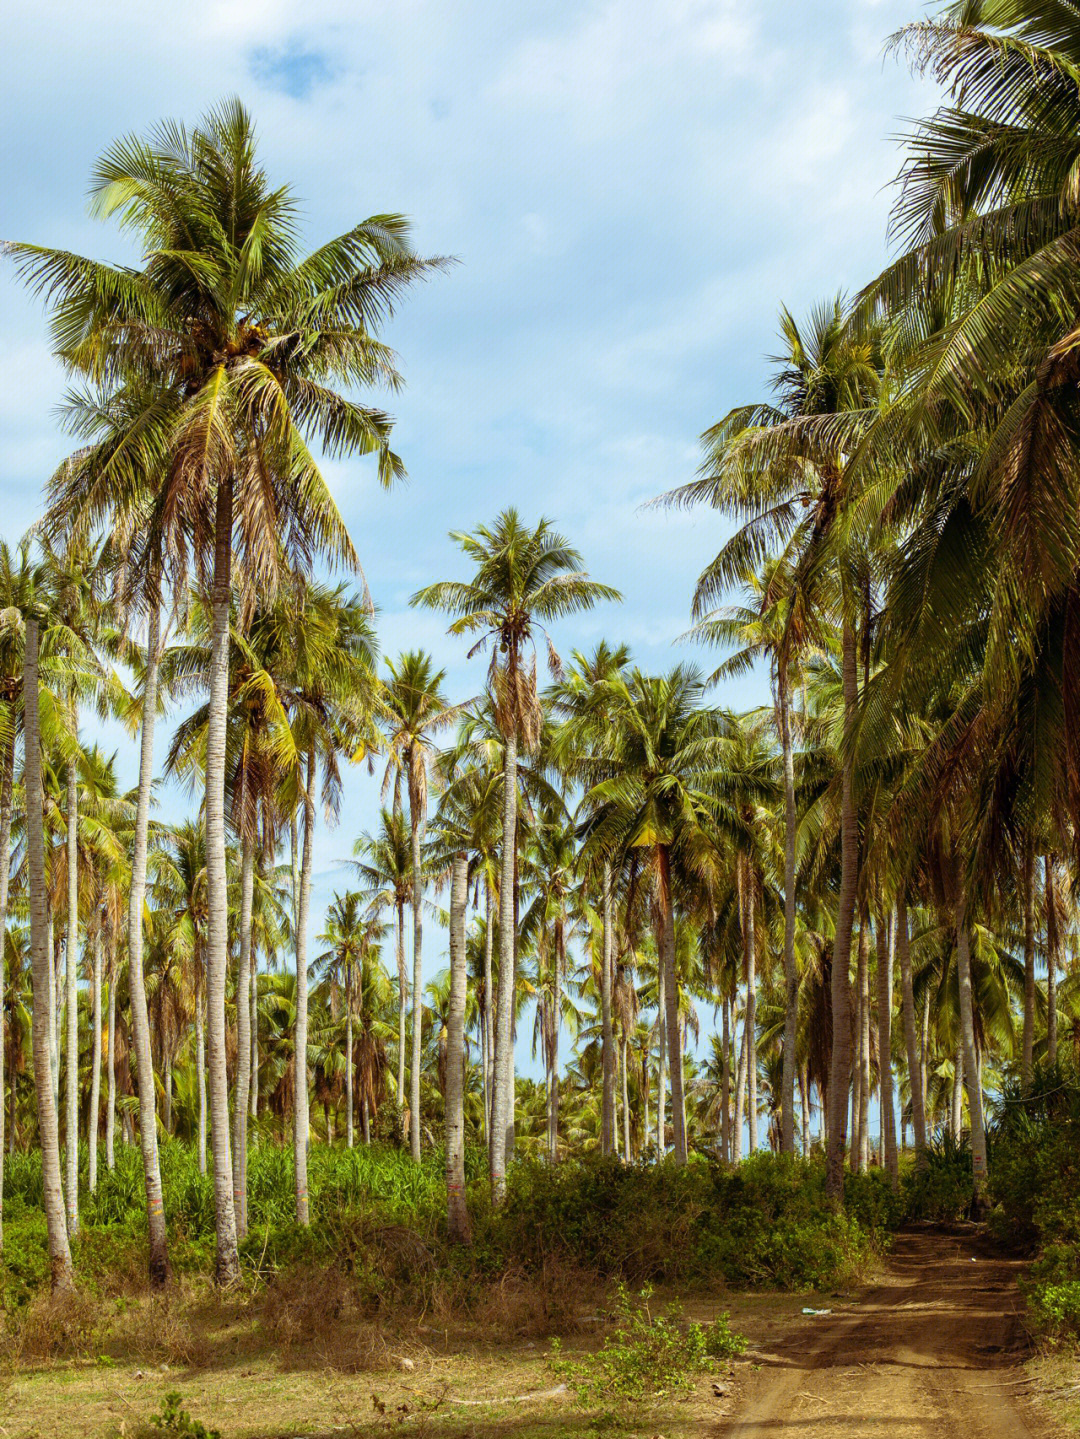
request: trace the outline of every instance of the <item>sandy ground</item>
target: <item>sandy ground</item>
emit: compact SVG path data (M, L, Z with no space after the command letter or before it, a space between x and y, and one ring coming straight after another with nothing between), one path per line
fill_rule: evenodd
M1025 1392L1031 1380L1021 1365L1027 1354L1016 1281L1021 1265L997 1255L972 1234L913 1229L897 1237L883 1275L851 1302L821 1300L833 1313L786 1326L775 1343L755 1354L761 1368L749 1374L734 1410L713 1431L727 1439L840 1439L1041 1439L1063 1432L1032 1407Z

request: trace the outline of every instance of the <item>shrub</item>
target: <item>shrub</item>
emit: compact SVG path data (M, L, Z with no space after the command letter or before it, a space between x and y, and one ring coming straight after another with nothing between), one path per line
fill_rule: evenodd
M558 1341L553 1341L553 1373L565 1379L583 1405L612 1401L638 1401L689 1392L698 1373L706 1367L709 1358L728 1358L744 1352L746 1340L731 1331L726 1313L707 1326L699 1323L682 1324L682 1307L672 1302L658 1315L650 1310L651 1287L643 1288L636 1303L624 1285L619 1284L613 1312L614 1328L599 1351L573 1360L562 1360Z

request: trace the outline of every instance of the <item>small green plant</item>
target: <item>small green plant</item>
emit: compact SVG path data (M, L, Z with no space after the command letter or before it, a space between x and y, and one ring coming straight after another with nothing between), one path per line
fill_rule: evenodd
M201 1421L193 1420L187 1410L182 1407L182 1395L174 1391L166 1395L162 1402L160 1414L152 1418L152 1424L165 1434L180 1439L221 1439L220 1431L216 1429L208 1429Z
M696 1375L707 1366L708 1359L733 1357L745 1350L746 1340L732 1331L726 1313L711 1324L683 1324L681 1306L674 1302L655 1315L650 1306L652 1287L646 1286L635 1299L623 1284L619 1285L613 1310L614 1328L599 1351L573 1360L562 1358L559 1345L553 1342L552 1371L572 1388L583 1405L615 1401L639 1401L689 1393Z

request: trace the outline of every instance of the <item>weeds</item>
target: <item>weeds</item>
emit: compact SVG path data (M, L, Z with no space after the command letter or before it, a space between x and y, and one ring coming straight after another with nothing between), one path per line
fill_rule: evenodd
M726 1313L711 1324L682 1323L682 1307L674 1302L655 1315L650 1306L652 1288L646 1285L635 1300L624 1285L619 1284L613 1312L614 1328L599 1351L572 1360L562 1358L559 1340L553 1340L551 1370L574 1390L580 1403L589 1406L613 1402L637 1402L689 1393L698 1374L706 1367L709 1359L730 1358L742 1353L747 1341L731 1331Z

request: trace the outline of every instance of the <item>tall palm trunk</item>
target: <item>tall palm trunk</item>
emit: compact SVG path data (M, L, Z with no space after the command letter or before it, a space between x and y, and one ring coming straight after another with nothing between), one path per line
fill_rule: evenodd
M65 953L66 1011L66 1120L65 1124L67 1221L70 1235L74 1237L79 1230L78 1192L79 1127L78 1122L78 938L79 928L78 903L78 773L75 760L67 764L66 796L67 927Z
M465 1194L464 1141L464 1032L467 977L465 922L468 886L467 855L458 853L452 862L449 942L450 946L450 985L447 1018L446 1089L446 1175L448 1206L448 1231L451 1242L471 1243L471 1228Z
M561 1021L562 993L562 979L565 962L565 937L562 917L556 921L554 940L554 967L552 1009L551 1078L549 1136L549 1159L555 1163L558 1158L559 1093L558 1056Z
M32 1035L39 1138L42 1157L43 1191L52 1286L55 1291L74 1287L59 1154L58 1125L49 1061L48 1026L49 969L47 904L44 848L38 669L39 621L29 614L25 627L24 688L24 777L30 906L33 995Z
M398 1031L397 1098L402 1120L406 1111L405 1089L405 1080L407 1045L407 1023L408 985L404 947L404 903L400 898L396 904L396 955L399 988Z
M953 1139L959 1144L962 1136L962 1121L964 1070L963 1041L956 1048L954 1056L954 1074L951 1095L950 1120L950 1132Z
M1035 915L1034 874L1035 868L1034 845L1030 837L1025 837L1022 864L1023 914L1024 930L1024 990L1021 1079L1024 1092L1030 1091L1033 1077L1033 1061L1036 987L1035 968Z
M492 893L490 881L485 877L484 1003L482 1017L482 1038L484 1077L484 1133L488 1151L490 1170L491 1152L493 1085L494 993L493 976L493 961L494 933L492 925Z
M111 937L109 946L108 993L108 1047L107 1070L106 1127L105 1133L106 1165L110 1173L115 1167L116 1072L115 1059L116 1037L116 1005L117 959L115 939Z
M631 1148L631 1128L628 1083L628 1036L624 1033L622 1038L621 1049L621 1091L622 1103L623 1147L625 1161L628 1165L632 1161Z
M891 1051L892 1033L893 976L894 934L886 912L881 912L877 924L877 989L878 1023L879 1084L882 1140L885 1167L894 1188L898 1186L899 1175L894 1106L894 1090Z
M926 1166L926 1115L921 1063L918 1050L906 897L901 895L896 907L896 945L900 960L903 1020L909 1079L916 1164L919 1169Z
M413 930L412 1031L410 1090L410 1143L413 1160L419 1161L421 1156L421 1120L420 1107L422 1044L422 917L423 889L421 869L421 841L424 822L419 797L410 783L410 824Z
M197 1159L200 1174L205 1174L207 1169L207 1099L206 1074L205 993L205 983L196 981L195 998L195 1030L198 1109L197 1122Z
M987 1156L979 1064L976 1049L970 951L970 938L966 900L962 895L956 907L956 926L960 1008L964 1069L968 1096L972 1157L974 1200L976 1208L981 1208L985 1189Z
M730 1001L726 996L722 1002L721 1088L721 1156L724 1163L731 1163L731 1118L730 1109L731 1087L731 1073L729 1047L730 1041Z
M158 1150L155 1083L143 966L143 910L146 880L149 811L153 774L153 745L158 686L160 613L156 602L151 602L148 615L146 660L141 721L140 763L132 853L128 916L129 984L131 1020L131 1041L135 1054L136 1085L139 1103L139 1128L147 1208L149 1247L149 1276L152 1287L161 1287L168 1282L169 1267Z
M666 1153L666 1057L667 1053L666 1030L666 968L662 960L662 951L658 943L658 1014L657 1021L658 1043L657 1092L657 1121L656 1138L657 1158L658 1162L663 1159Z
M661 961L665 969L665 1003L666 1025L670 1058L671 1103L673 1126L673 1149L676 1165L685 1164L687 1157L687 1146L683 1084L683 1070L678 1009L678 991L675 962L674 900L672 890L669 853L666 845L658 845L659 890L661 913Z
M650 1079L648 1057L648 1044L643 1051L640 1075L640 1088L642 1107L642 1148L640 1152L642 1156L649 1142L650 1123L649 1094Z
M351 1150L354 1146L354 1092L353 1088L354 1066L353 1021L353 1004L350 984L347 988L346 997L346 1107L347 1113L346 1136L346 1147Z
M249 995L250 1017L249 1021L250 1035L249 1106L249 1117L255 1120L258 1116L259 1091L258 988L258 969L256 947L252 944L250 958Z
M743 1139L746 1110L746 1088L748 1061L748 1048L746 1020L744 1015L743 1030L739 1047L736 1068L733 1128L733 1162L737 1163L742 1161Z
M861 1077L860 1082L859 1145L859 1172L865 1172L869 1166L870 1148L869 1115L871 1090L871 1056L870 1052L871 1008L869 981L869 929L865 914L861 922L858 955L860 1044Z
M612 1021L612 965L613 949L612 876L610 863L605 861L602 876L602 921L601 986L602 1091L601 1132L601 1152L608 1155L613 1148L615 1123L615 1106L614 1041Z
M315 815L314 788L316 774L314 750L308 750L303 800L304 822L296 944L296 1009L294 1075L294 1157L297 1222L303 1226L309 1225L308 1172L308 1149L309 1115L307 1061L308 1001L307 932L311 885Z
M785 811L784 892L784 991L785 997L781 1110L781 1153L795 1153L795 1114L796 1049L798 1016L798 978L795 955L795 933L796 911L795 876L796 814L793 756L790 723L787 665L780 663L777 670L778 723L782 754Z
M221 479L217 493L211 625L211 660L205 764L205 842L207 910L206 970L209 1091L216 1244L215 1276L219 1285L231 1285L239 1279L239 1267L230 1142L225 1003L228 963L228 899L225 826L226 729L228 709L229 629L231 578L232 492L230 481Z
M11 737L4 748L2 776L0 783L0 1252L3 1248L3 1193L5 1150L5 1129L6 1109L5 1105L6 1009L7 984L6 961L6 941L10 878L10 843L13 808L15 739L13 722ZM12 1090L14 1095L15 1085L13 1081Z
M48 1038L50 1073L54 1104L58 1109L59 1093L59 1041L57 1017L57 980L58 952L54 940L54 926L51 908L48 919L47 944L49 955L49 1017Z
M841 874L831 980L833 1039L829 1075L829 1102L826 1183L826 1193L834 1203L842 1203L844 1157L846 1145L847 1105L851 1076L851 1016L850 967L852 934L858 882L858 822L854 794L853 757L845 752L842 771L841 812ZM842 635L842 676L845 734L852 732L858 706L858 686L856 636L850 621L845 617Z
M237 1237L242 1240L247 1235L247 1131L250 1067L246 1060L250 1050L250 1008L248 1000L248 987L250 980L251 931L255 849L253 838L245 833L241 840L241 882L239 928L240 940L235 1001L237 1020L237 1055L234 1103L233 1154L233 1182Z
M747 988L745 1030L747 1048L748 1090L749 1152L754 1155L758 1147L756 1018L756 901L754 876L747 867L745 940L746 950L746 978Z
M1059 939L1055 895L1054 858L1048 853L1044 858L1044 895L1046 914L1047 958L1047 1059L1050 1066L1057 1064L1058 1028L1056 974Z
M96 1193L98 1151L100 1132L101 1027L102 997L102 973L103 963L101 926L99 922L94 936L92 958L92 1044L90 1101L88 1121L88 1187L91 1194Z
M517 795L517 733L512 730L505 738L502 819L502 847L499 901L500 965L497 1005L494 1063L494 1090L492 1110L491 1178L493 1202L500 1205L505 1197L507 1152L507 1139L513 1104L514 1069L513 1046L515 967L515 917L513 900L516 874Z

